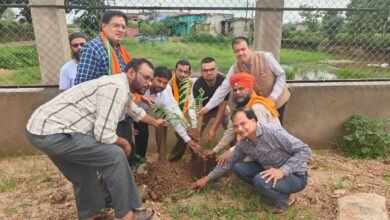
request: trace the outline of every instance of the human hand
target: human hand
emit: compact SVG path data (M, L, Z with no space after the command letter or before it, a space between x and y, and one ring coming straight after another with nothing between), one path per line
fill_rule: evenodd
M230 158L232 154L232 151L228 150L226 150L222 155L217 158L217 161L218 165L222 165L226 163Z
M207 176L204 177L191 184L191 188L193 189L197 189L199 190L203 188L204 188L204 187L207 183L209 181L209 177Z
M189 128L187 132L189 136L193 139L198 140L200 139L200 135L199 131L195 128Z
M138 135L139 133L140 132L136 129L133 129L132 131L132 135Z
M169 122L167 120L163 119L156 119L156 121L154 127L159 128L163 127L167 127L169 124Z
M196 113L199 115L203 115L206 114L209 110L205 107L202 107L200 111Z
M153 105L157 103L151 98L143 96L141 96L141 101L149 105Z
M211 150L208 149L204 151L203 156L204 159L207 160L215 156L215 152L214 152Z
M118 137L117 141L114 143L124 150L125 155L128 156L130 155L132 148L129 142L125 139L121 137Z
M200 155L200 152L201 146L194 141L192 140L191 140L187 142L187 146L191 148L197 155Z
M207 136L207 140L208 142L214 139L216 132L216 130L214 129L210 129L208 132Z
M260 174L263 179L267 178L265 182L266 183L273 181L273 183L272 187L274 188L276 185L277 181L285 176L282 170L275 168L270 168L264 171L260 172Z

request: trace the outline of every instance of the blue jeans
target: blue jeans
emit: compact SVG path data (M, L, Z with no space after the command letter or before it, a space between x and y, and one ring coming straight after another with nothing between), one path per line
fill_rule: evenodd
M234 165L233 170L236 176L254 187L261 195L265 197L268 202L275 207L283 209L287 208L286 202L290 195L290 194L298 192L304 189L307 184L307 175L299 175L291 174L282 178L278 180L274 189L272 186L273 182L264 183L266 179L263 179L259 173L265 170L260 163L253 161L249 162L239 162Z

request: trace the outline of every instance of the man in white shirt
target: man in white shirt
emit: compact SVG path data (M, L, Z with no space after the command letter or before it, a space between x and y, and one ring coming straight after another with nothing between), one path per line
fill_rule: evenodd
M191 139L186 130L188 126L178 105L175 100L173 96L171 87L168 84L172 77L172 71L165 67L157 67L155 70L154 77L150 89L146 91L142 98L146 98L151 99L152 103L154 103L154 106L150 106L144 102L139 102L138 105L146 111L149 112L154 111L156 106L165 109L170 116L166 118L174 128L179 137L186 143L187 147L190 147L193 151L198 152L200 147L196 142ZM136 154L141 157L145 158L148 145L149 132L148 131L148 125L144 123L139 122L134 123L134 128L138 130L138 133L135 137ZM159 144L157 147L160 160L165 156L166 150L162 148Z
M29 119L27 126L27 137L36 148L46 153L64 175L73 185L77 209L81 219L95 219L99 211L105 207L104 195L101 190L97 175L97 170L104 179L112 199L112 205L115 210L116 219L132 219L144 215L145 211L137 210L142 204L126 155L130 154L131 146L125 138L119 137L116 133L117 124L127 114L136 121L142 121L157 127L164 125L164 120L160 119L156 120L148 115L133 102L134 98L133 93L144 94L150 86L153 78L153 66L147 59L134 59L128 63L125 69L126 73L103 77L80 84L60 94L56 97L38 108Z
M62 90L66 90L74 86L74 80L76 76L77 72L77 66L79 63L79 53L82 47L86 44L87 38L86 34L82 32L75 32L69 36L69 41L72 53L72 60L69 61L63 65L60 71L59 89Z
M278 111L280 122L282 125L285 106L290 96L286 82L286 79L284 70L270 52L258 51L253 51L249 49L249 40L245 37L237 37L232 40L232 49L237 61L229 70L224 81L207 104L199 112L199 114L204 114L222 102L226 94L230 92L229 78L234 74L241 72L246 72L251 74L255 80L255 85L254 90L257 95L265 97L274 103Z

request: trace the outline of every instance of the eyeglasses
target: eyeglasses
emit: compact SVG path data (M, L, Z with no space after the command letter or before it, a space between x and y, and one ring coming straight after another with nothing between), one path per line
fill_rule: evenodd
M86 44L84 43L74 43L76 44L71 44L72 47L76 48L80 46L81 47L82 47Z
M138 71L137 74L138 72L140 76L141 75L143 79L147 82L152 82L153 78L148 75L146 77L142 72Z
M126 30L127 28L127 26L125 25L123 25L115 23L114 24L110 24L110 26L111 26L115 29L119 29Z
M208 73L206 72L211 72L215 71L215 68L211 68L209 69L202 69L202 72Z

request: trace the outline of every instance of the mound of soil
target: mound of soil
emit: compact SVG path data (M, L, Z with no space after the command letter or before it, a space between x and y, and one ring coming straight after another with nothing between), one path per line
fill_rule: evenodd
M176 199L180 193L184 192L191 189L191 183L205 175L214 168L216 164L215 160L209 160L205 161L200 158L189 161L182 161L171 163L172 162L162 161L149 162L135 173L135 178L140 191L141 196L144 200L149 199L161 202L164 198L169 197Z

